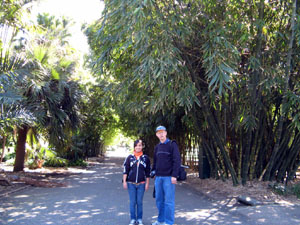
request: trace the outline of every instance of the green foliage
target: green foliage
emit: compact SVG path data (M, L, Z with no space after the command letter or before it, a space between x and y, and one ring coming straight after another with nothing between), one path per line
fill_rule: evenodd
M13 18L8 18L9 15L1 17L0 25L3 29L0 30L2 39L0 41L0 85L1 89L0 93L1 115L0 123L1 135L8 136L12 134L13 129L24 126L30 127L29 132L34 130L49 141L50 145L56 147L56 151L68 151L68 143L79 123L79 118L77 112L77 107L79 103L81 94L78 82L72 81L71 77L76 73L77 65L80 59L74 54L74 50L68 43L68 39L70 35L68 30L72 22L65 18L57 19L48 15L38 15L38 26L26 26L22 23L21 18L25 4L31 1L4 1L0 8L8 14L8 10L12 10L15 14L10 14ZM26 30L26 36L18 30L21 28ZM38 142L36 138L30 141Z
M1 0L0 3L0 24L7 24L7 25L21 28L24 24L23 25L22 17L26 12L27 11L25 10L30 11L30 3L34 1L32 0L8 0L10 1L5 0Z
M38 14L38 23L39 27L32 27L30 30L32 35L29 46L24 46L28 51L28 57L31 57L33 61L38 62L42 67L45 73L43 77L39 77L39 82L31 86L31 90L28 90L29 94L31 107L35 107L36 116L39 120L39 128L43 129L43 134L48 140L51 146L54 146L58 152L64 152L68 151L68 146L72 136L79 123L79 118L77 113L77 109L81 96L80 88L78 83L70 79L76 73L75 69L79 59L73 56L73 51L68 43L69 31L68 31L70 24L66 18L56 18L47 14ZM34 100L37 100L40 104L36 106ZM41 35L44 37L41 39Z
M78 159L74 161L69 161L68 164L69 167L73 167L77 166L82 167L87 167L88 163L87 165L87 162L82 159Z
M195 148L203 147L209 159L214 176L232 177L235 184L240 180L244 183L249 179L281 180L285 173L292 173L292 168L299 163L299 90L299 56L300 52L299 37L299 10L294 7L295 0L282 1L219 1L215 0L195 1L131 1L111 0L106 2L102 18L87 28L86 32L92 52L88 60L103 91L98 97L105 100L118 116L118 125L125 134L132 137L137 136L143 137L151 146L154 142L153 128L159 124L167 125L169 135L176 138L184 151L194 152Z
M68 39L72 36L69 30L71 30L69 28L74 25L74 22L69 18L64 17L58 18L52 15L47 14L49 13L46 13L42 14L38 14L37 18L37 22L40 27L42 28L43 32L40 32L46 36L47 36L48 40L46 40L46 43L51 44L51 42L59 41L59 47L65 46L65 47L69 45L69 41Z
M87 167L87 162L82 159L72 160L69 161L69 160L63 158L57 157L51 157L47 159L46 159L43 165L43 166L48 167L73 167L77 166L82 167Z
M31 149L28 148L27 151L27 158L30 159L34 160L35 159L42 160L53 156L54 154L53 150L49 149L49 148L37 146L38 147L35 147Z
M109 77L114 77L114 80L108 85L107 89L112 92L114 97L119 96L122 103L128 101L132 103L125 109L137 113L143 108L149 111L158 111L164 106L173 106L176 100L183 106L190 107L193 101L198 101L193 97L195 89L191 89L192 85L188 82L188 77L181 76L186 73L185 68L180 60L180 53L171 40L172 37L169 32L167 24L161 24L160 18L151 17L152 8L155 11L152 1L140 5L140 1L134 1L123 3L116 1L112 1L108 3L107 10L104 14L103 24L97 24L87 30L89 36L90 44L93 48L93 50L101 55L96 64L97 68ZM174 87L177 91L177 81L186 86L186 89L181 89L188 91L191 101L181 101L182 97L188 95L178 89L178 95L174 95ZM130 17L130 9L140 9ZM161 33L160 37L155 35L151 30L156 30ZM129 9L128 14L123 14L122 11L125 8ZM110 12L111 6L115 9ZM98 27L99 31L95 31ZM149 20L147 17L149 13Z
M11 152L11 153L6 154L3 159L4 163L5 162L12 159L14 160L16 155L16 153L15 152Z
M298 198L300 199L300 183L298 182L299 183L294 183L287 186L285 186L278 184L271 185L272 190L276 193L280 195L294 195Z
M68 166L68 162L69 163L67 159L65 159L58 157L51 157L47 159L46 159L43 165L43 166L48 167L64 167Z
M300 200L300 183L296 183L298 184L294 184L292 188L292 193L298 197L296 198L299 198Z

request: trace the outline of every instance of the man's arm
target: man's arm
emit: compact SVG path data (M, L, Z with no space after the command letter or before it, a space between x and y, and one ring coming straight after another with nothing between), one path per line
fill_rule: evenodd
M156 155L157 147L155 147L154 150L153 163L153 165L151 171L157 170L156 169Z
M181 165L181 159L180 154L177 143L174 140L171 144L173 149L173 155L172 159L173 159L172 163L173 163L172 173L172 177L176 178L177 179L179 173L179 169Z

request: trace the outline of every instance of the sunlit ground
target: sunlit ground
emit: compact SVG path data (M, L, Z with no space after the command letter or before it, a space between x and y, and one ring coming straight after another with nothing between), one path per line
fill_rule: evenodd
M111 147L113 148L108 148L110 149L106 152L106 156L109 157L120 157L125 158L129 154L131 153L129 149L125 147Z
M51 170L56 170L54 171L58 173L61 172L78 173L93 173L96 172L91 170L87 170L84 168L75 167L71 167L65 168L66 167L56 168L44 167L36 169L30 169L26 167L24 168L24 172L39 173L45 173L54 172ZM13 172L13 167L12 165L8 165L4 163L0 163L0 169L1 169L8 172Z
M54 168L44 167L36 169L30 169L27 167L25 167L24 170L26 172L45 173L48 173L52 171L50 170L55 170L55 172L61 172L80 173L94 173L94 171L79 168L79 167L58 168ZM119 157L124 158L128 156L131 152L128 147L112 146L113 147L109 147L105 155L108 157ZM0 163L0 169L3 169L4 171L11 172L13 171L13 167L12 165L8 165L4 163Z

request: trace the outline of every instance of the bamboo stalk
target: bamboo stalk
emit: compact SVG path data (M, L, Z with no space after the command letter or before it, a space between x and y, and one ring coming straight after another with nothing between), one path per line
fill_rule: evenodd
M295 24L296 16L297 0L294 0L293 5L293 10L291 20L291 25L292 33L291 31L287 58L286 71L285 86L283 92L283 101L281 107L285 105L287 101L286 93L287 93L289 86L289 82L291 71L291 63L293 51L293 44L295 37L295 28L296 30ZM278 153L279 149L280 141L283 131L283 122L285 115L282 108L278 124L278 129L276 135L276 140L275 146L270 159L265 169L260 178L260 180L263 176L265 181L270 179L271 172L273 168L274 162L275 164L275 159Z

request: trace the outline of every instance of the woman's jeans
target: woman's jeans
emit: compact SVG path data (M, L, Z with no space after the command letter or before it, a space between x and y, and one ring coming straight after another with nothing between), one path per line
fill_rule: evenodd
M168 177L156 176L155 181L155 193L156 203L158 210L158 222L174 225L175 202L175 184L171 184L171 178L169 175Z
M145 190L145 184L135 184L128 182L127 183L128 190L130 202L130 212L131 220L137 220L142 219L143 213L143 198Z

